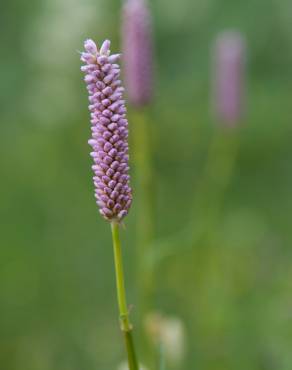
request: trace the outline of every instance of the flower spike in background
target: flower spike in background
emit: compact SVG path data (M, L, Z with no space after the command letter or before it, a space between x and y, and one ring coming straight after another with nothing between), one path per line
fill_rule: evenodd
M146 1L148 0L126 0L124 5L122 17L122 34L123 50L125 73L125 81L129 102L136 107L141 107L148 104L152 100L153 90L153 59L151 23L150 13Z
M214 79L213 94L215 115L217 120L228 126L236 126L242 118L242 114L244 102L245 65L246 59L246 43L244 38L240 32L234 31L223 31L216 37L213 53L214 64L213 69Z
M131 189L129 185L128 164L128 133L125 103L122 99L123 88L120 79L120 68L116 63L119 59L119 54L110 55L110 41L105 40L99 50L93 40L86 40L84 44L85 51L81 55L81 60L86 64L80 68L85 74L85 80L89 94L89 109L91 113L91 123L92 137L89 142L93 149L91 155L94 161L93 169L95 174L94 178L95 192L101 215L111 222L116 278L117 295L120 317L120 326L124 336L128 359L129 370L138 370L138 365L136 357L132 335L133 326L130 322L125 289L121 247L119 232L120 221L127 215L132 199Z
M86 74L84 79L86 83L89 95L92 138L88 141L93 150L91 153L94 163L92 167L94 174L95 195L101 214L105 219L119 221L127 214L130 207L132 198L128 172L129 168L128 163L128 122L125 115L126 111L125 102L122 98L122 94L125 88L121 87L119 64L114 64L119 60L120 54L110 55L110 43L107 39L98 50L95 44L92 40L86 40L84 45L86 52L81 53L81 60L86 64L80 68Z

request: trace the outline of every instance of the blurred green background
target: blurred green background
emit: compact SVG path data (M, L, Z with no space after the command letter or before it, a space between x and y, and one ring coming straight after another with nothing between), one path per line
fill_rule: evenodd
M180 369L221 370L290 370L292 366L292 277L291 222L292 200L291 148L292 136L292 4L290 0L152 0L156 55L156 99L147 116L153 143L153 202L155 206L155 256L159 255L155 267L155 287L152 305L165 314L178 317L186 327L186 353ZM0 155L1 180L0 318L0 370L64 370L115 369L125 356L118 327L111 240L109 226L98 214L93 196L88 141L90 133L86 91L82 78L78 53L85 38L91 37L98 42L106 38L112 39L112 50L119 50L120 2L112 0L13 0L0 3L1 51L0 63L1 97ZM220 201L212 199L214 184L199 193L210 146L219 131L210 116L210 47L218 32L227 28L237 28L246 35L248 46L248 94L245 121L238 133L239 148L237 157ZM140 200L136 198L122 234L129 301L136 304L138 282L136 278L136 217ZM202 220L206 220L207 236L193 242L187 230L195 230ZM213 200L197 212L192 209L202 197ZM213 205L218 208L209 226ZM130 113L130 131L136 130Z

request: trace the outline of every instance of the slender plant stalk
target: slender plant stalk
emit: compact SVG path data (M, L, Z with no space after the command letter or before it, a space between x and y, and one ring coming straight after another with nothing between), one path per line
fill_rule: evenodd
M137 206L137 223L136 227L137 237L137 244L139 247L137 250L137 275L139 284L138 291L139 313L142 318L148 311L152 309L152 304L154 292L154 272L150 265L146 263L149 252L154 235L153 186L152 161L151 154L152 150L151 145L150 124L147 118L147 109L140 108L133 111L133 119L135 123L135 129L133 133L134 161L135 165L135 182Z
M238 139L238 133L235 129L230 132L215 132L209 147L207 160L204 177L197 191L198 196L196 199L196 206L198 214L202 214L201 221L201 232L203 237L211 236L210 230L213 230L217 221L227 189L231 182L237 157L239 144Z
M150 265L157 266L164 258L177 255L177 253L187 252L203 240L209 242L214 236L212 232L215 228L227 190L232 181L240 144L238 132L216 132L213 136L208 151L205 168L202 179L197 188L193 206L191 212L192 218L190 222L182 229L170 236L150 245L149 255ZM176 245L180 245L179 250ZM193 220L197 220L195 224Z
M162 343L159 343L159 351L158 368L160 370L166 370L165 359L164 347Z
M129 370L138 370L138 364L136 355L134 345L132 334L133 327L130 321L127 303L126 298L126 293L125 288L123 267L122 258L121 244L119 234L119 224L113 220L111 223L112 236L113 242L114 258L116 278L117 294L118 303L120 320L120 325L125 341L126 348L128 359Z

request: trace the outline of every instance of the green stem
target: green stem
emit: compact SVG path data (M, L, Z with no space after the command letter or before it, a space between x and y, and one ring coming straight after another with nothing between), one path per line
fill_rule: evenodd
M145 109L135 109L132 114L135 125L135 129L133 133L133 155L135 166L135 182L137 206L137 244L139 247L137 250L137 271L139 286L138 291L139 313L142 318L151 308L151 302L153 298L154 288L154 272L150 267L145 264L146 257L149 252L149 246L153 239L154 230L153 219L153 195L154 191L153 187L151 149L150 123L147 118L148 111Z
M126 347L127 354L128 358L129 370L138 370L138 365L134 347L134 344L132 334L133 327L130 322L128 309L127 305L124 278L122 259L121 244L119 234L119 224L113 221L111 224L112 236L113 242L114 258L116 277L117 295L119 311L120 318L120 322L121 330L124 336Z
M198 185L191 215L192 219L185 227L174 234L167 237L150 245L148 257L149 264L156 266L166 257L175 256L178 252L177 245L180 245L179 253L186 252L203 241L209 243L215 236L213 231L220 216L220 212L224 199L224 197L231 182L235 167L239 149L239 134L235 129L230 132L224 132L218 130L214 133L209 146L208 151L205 169L201 181ZM196 219L196 223L192 222Z
M196 202L197 214L201 216L201 223L200 227L203 238L208 234L207 238L211 237L210 230L213 230L218 219L225 194L231 182L237 157L238 147L238 136L236 130L233 132L215 132L209 147L207 161L205 169L205 173L202 181L198 188L197 193Z
M161 370L165 370L166 368L165 362L165 358L164 347L162 343L159 343L159 358L158 369Z

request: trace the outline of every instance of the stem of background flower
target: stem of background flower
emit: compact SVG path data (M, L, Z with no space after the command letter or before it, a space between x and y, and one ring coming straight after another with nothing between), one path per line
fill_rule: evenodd
M139 283L138 291L139 313L141 319L151 308L151 302L153 298L154 283L154 272L149 265L145 263L149 248L153 239L154 230L153 219L153 182L152 175L151 152L150 127L147 117L147 113L146 109L138 109L133 112L133 121L135 124L135 130L132 131L133 135L133 157L135 168L135 182L137 209L137 245L139 246L137 258L137 280Z
M215 235L216 230L216 226L224 200L225 195L232 180L236 163L239 146L239 137L237 128L233 128L228 131L223 131L222 127L219 127L214 130L208 149L205 167L200 181L196 188L190 222L183 228L174 234L167 237L151 245L150 256L151 265L157 266L164 258L177 255L179 253L186 252L204 241L204 243L211 243Z
M236 128L231 129L226 132L221 129L215 130L209 147L205 171L202 181L197 190L196 204L197 214L201 216L201 224L200 229L203 237L206 237L206 233L209 235L208 240L211 235L209 230L213 230L221 208L226 191L231 182L237 157L238 147L238 133Z
M129 370L138 370L138 364L135 352L133 339L132 334L133 327L130 322L128 309L126 299L126 295L122 259L121 244L119 234L119 224L113 221L111 224L112 236L113 242L114 258L116 278L117 293L118 305L119 309L120 321L121 330L124 336L126 348L128 359Z
M166 369L165 360L164 347L162 343L159 343L158 350L159 350L158 367L159 370L164 370Z
M228 132L222 132L222 128L218 128L213 134L208 150L206 162L202 178L197 187L192 211L190 222L183 228L177 232L162 239L152 242L149 246L148 255L146 260L153 270L158 266L161 261L167 257L174 256L190 250L203 241L208 244L213 240L216 223L218 219L224 198L233 177L240 143L238 130L234 128Z

